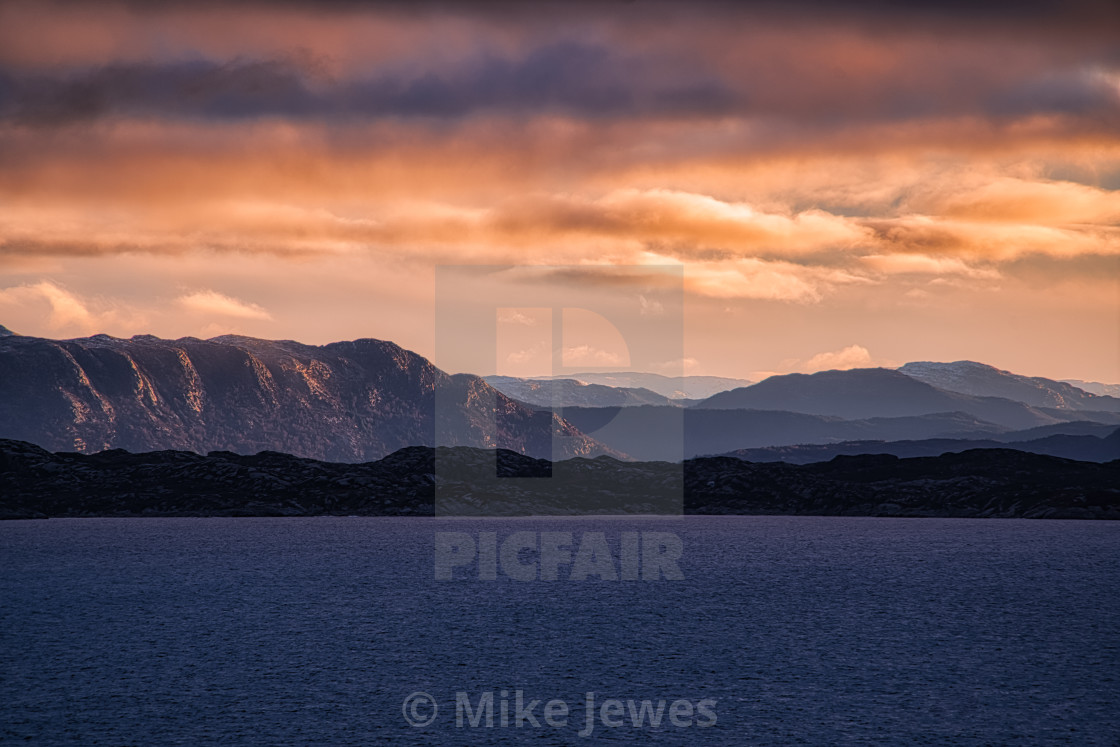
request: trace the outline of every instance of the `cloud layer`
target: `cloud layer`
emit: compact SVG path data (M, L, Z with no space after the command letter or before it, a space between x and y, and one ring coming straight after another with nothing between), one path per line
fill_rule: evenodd
M795 3L368 4L364 3L0 3L0 267L11 277L1 298L38 298L45 330L163 322L174 311L204 324L282 325L284 292L300 287L310 263L336 268L335 287L316 287L320 300L335 300L361 267L395 279L379 289L422 315L433 266L443 263L682 264L693 308L714 329L748 303L782 304L848 313L851 327L873 328L892 303L932 324L952 294L977 293L974 317L1000 317L1041 289L1058 297L1047 318L1074 318L1091 299L1100 318L1112 317L1120 256L1120 8L1109 2L990 4L868 2L838 5L806 0ZM208 266L188 289L171 282L142 301L111 280L94 287L90 267L124 267L123 258L161 268ZM833 341L810 339L752 365L761 369L869 338L855 329ZM1079 351L1114 344L1081 329ZM243 262L257 268L250 281L228 273ZM64 296L87 298L85 316Z

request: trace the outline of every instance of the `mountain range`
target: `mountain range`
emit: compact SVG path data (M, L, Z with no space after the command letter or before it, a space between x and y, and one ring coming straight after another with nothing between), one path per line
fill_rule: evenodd
M812 374L793 374L774 376L752 386L719 393L693 407L711 409L769 409L850 418L895 417L951 412L966 413L979 419L1009 428L1018 429L1075 419L1070 407L1042 407L1005 397L968 394L941 388L910 376L899 370L874 368L826 371ZM1102 405L1092 412L1120 414L1120 401L1110 397L1096 397Z
M421 356L386 341L363 339L319 346L235 336L165 340L145 334L124 340L105 335L58 341L0 331L0 438L20 439L54 451L98 452L107 449L255 452L274 451L307 458L353 463L379 459L404 447L440 445L506 449L540 459L604 455L637 460L671 460L754 449L803 445L953 439L975 444L1062 436L1102 436L1088 428L1120 425L1120 399L1088 393L1062 382L1021 376L972 362L907 364L900 369L860 369L774 376L756 384L726 389L696 402L641 386L611 386L583 379L674 387L673 394L745 382L713 377L659 377L653 374L574 374L568 379L542 380L490 377L505 392L470 374L447 375Z

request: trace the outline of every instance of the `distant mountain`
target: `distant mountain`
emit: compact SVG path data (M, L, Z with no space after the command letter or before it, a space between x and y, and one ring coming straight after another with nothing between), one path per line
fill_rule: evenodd
M975 440L959 439L935 439L892 441L852 441L833 444L805 444L789 446L776 446L737 450L724 454L753 462L778 461L797 464L805 464L826 461L840 455L885 454L907 458L914 457L937 456L947 453L958 453L973 449L1010 448L1020 451L1082 461L1107 462L1120 459L1120 429L1104 438L1087 435L1055 435L1027 441L1000 441L992 439Z
M1120 384L1110 384L1073 379L1069 380L1062 380L1062 383L1066 383L1093 394L1120 398Z
M1105 438L1113 434L1117 429L1117 424L1088 421L1072 421L1020 430L1005 431L1001 433L992 433L983 437L1005 444L1020 441L1028 441L1046 438L1052 436L1092 436L1098 438ZM961 439L976 438L977 434L975 430L967 431L951 432L944 434L945 438Z
M631 372L589 373L565 374L562 378L572 379L585 383L614 387L646 389L671 399L703 399L719 392L750 385L752 382L742 379L708 376L689 376L671 377L651 373Z
M981 397L998 397L1018 401L1032 406L1070 410L1120 412L1120 399L1093 393L1067 383L1044 378L1019 375L984 364L971 361L957 361L948 363L934 362L911 362L897 369L901 373L946 391Z
M1061 421L1070 422L1076 422L1089 421L1104 424L1113 424L1120 425L1120 412L1110 411L1076 410L1057 408L1036 407L1035 410Z
M374 460L407 446L435 444L439 426L439 444L501 447L536 456L552 456L554 435L559 455L593 455L609 451L551 413L538 412L505 396L474 375L447 375L422 357L392 343L367 339L316 346L235 336L165 340L145 335L122 340L105 335L62 341L11 335L0 337L0 437L23 439L50 449L92 452L115 447L133 450L181 449L203 453L214 450L254 453L263 450L282 451L304 457L346 461ZM434 416L437 394L442 408L439 422Z
M756 409L779 410L854 419L881 417L896 417L959 412L1012 430L1053 423L1072 418L1051 415L1023 403L1003 398L975 396L945 391L897 371L880 368L772 376L756 385L717 394L693 406L702 409Z
M860 439L895 440L940 437L947 433L968 433L974 438L992 437L1007 429L962 413L941 413L932 415L846 420L838 417L779 411L751 410L729 410L643 406L626 408L568 408L563 411L566 420L597 441L638 460L678 460L682 458L681 438L683 433L683 458L719 454L742 448L813 443L830 443Z
M0 337L16 336L14 335L17 334L13 332L2 325L0 325Z
M485 380L497 390L518 401L538 407L570 407L574 406L597 407L624 407L642 405L669 405L675 403L671 399L644 388L620 387L584 383L574 379L553 379L545 380L498 376L485 376Z
M247 456L218 451L207 455L172 451L138 454L117 450L91 455L51 453L24 442L0 440L0 519L103 516L196 516L433 515L437 480L441 491L440 508L461 515L531 515L577 513L649 513L647 494L662 489L682 494L685 514L745 514L1120 519L1120 460L1098 465L1005 449L986 449L926 458L900 459L889 455L844 457L812 465L759 464L723 457L688 460L683 466L654 462L628 463L605 457L551 463L507 451L410 447L368 464L337 464L270 452ZM499 480L485 496L475 490L469 475L493 471L496 462L501 473L513 477L540 477L562 469L577 476L577 491L569 483L538 479L529 499L523 492L524 480ZM435 473L436 456L459 464L449 481Z

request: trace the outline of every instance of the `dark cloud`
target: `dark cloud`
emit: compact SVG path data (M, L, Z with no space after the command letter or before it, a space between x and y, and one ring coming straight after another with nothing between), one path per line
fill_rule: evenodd
M730 110L734 103L734 94L714 79L685 74L668 75L657 70L657 62L622 58L599 46L569 42L544 45L517 61L490 56L458 73L443 74L427 73L416 78L386 77L350 85L344 96L362 114L457 116L482 111L533 112L557 112L585 116L643 114L703 114Z
M673 0L538 0L530 4L520 0L124 0L102 0L103 5L125 5L138 11L169 8L258 7L285 7L309 10L336 11L370 10L406 13L456 13L466 15L491 15L509 14L520 17L537 13L562 13L572 15L592 15L623 10L634 13L653 12L671 12L681 5ZM737 13L755 13L771 10L834 12L847 15L866 14L893 16L925 15L964 18L994 18L1009 22L1019 18L1098 15L1116 14L1116 6L1112 0L988 0L984 3L972 0L846 0L695 0L687 5L710 12ZM88 5L98 0L63 0L59 5Z
M560 24L619 24L631 27L675 25L702 17L719 24L738 24L760 21L800 24L807 21L876 29L882 31L905 28L990 35L1025 34L1041 37L1061 35L1085 41L1091 38L1115 38L1120 24L1120 3L1111 0L833 0L613 0L385 0L124 0L123 5L138 14L156 14L169 10L197 9L205 12L232 9L274 10L324 15L367 13L408 18L461 18L522 27L548 27ZM97 4L98 0L61 0L60 6ZM122 0L100 0L107 5L120 5Z
M1094 71L1083 70L1070 72L1049 74L1035 80L1024 81L994 96L990 108L993 113L1015 116L1034 113L1046 113L1086 115L1117 113L1118 94L1115 83L1111 83Z
M98 69L60 75L0 73L0 117L19 123L34 125L61 125L114 116L147 116L226 118L274 114L293 115L308 114L319 108L315 96L306 88L303 71L290 62L280 61L215 63L206 61L148 65L111 65Z
M146 118L235 120L258 117L335 120L403 117L456 118L482 113L513 115L560 114L582 118L753 116L808 126L833 127L873 120L893 121L965 114L1001 118L1043 114L1097 115L1115 119L1120 111L1114 84L1083 69L1014 81L986 80L980 72L971 80L957 82L952 76L920 78L917 73L884 80L851 81L851 95L836 87L829 89L829 71L783 75L765 74L727 83L695 64L691 70L673 61L625 58L598 46L562 42L537 48L518 61L487 55L456 70L385 74L354 80L333 80L309 63L297 59L253 61L116 64L94 69L57 73L0 71L0 120L39 127L67 125L109 118Z
M850 3L798 0L791 5L773 2L678 4L604 1L557 4L467 3L285 3L289 9L306 9L273 19L263 4L202 5L197 13L159 15L162 8L196 7L185 3L130 4L135 16L160 20L136 26L114 15L96 35L68 26L51 39L52 15L39 30L44 44L22 49L0 68L0 121L44 128L116 118L229 121L271 117L332 123L399 118L454 120L481 114L522 118L553 114L586 120L750 118L754 139L785 133L838 133L870 123L914 122L966 116L1000 123L1040 114L1095 121L1101 128L1120 124L1120 105L1114 73L1120 59L1120 24L1106 24L1113 3L1024 0L1010 14L1002 3L862 1ZM231 31L219 47L203 47L205 33L223 15L253 43ZM1094 30L1076 38L1058 33L1064 22L1052 17L1060 6L1062 19L1095 18ZM1050 32L1050 37L1027 40L984 32L991 24ZM364 26L338 14L310 10L351 9L378 22ZM178 35L168 51L152 48L146 40ZM87 46L78 57L66 57L68 36ZM961 23L949 30L924 21L955 18ZM316 51L288 57L288 50L306 42ZM421 17L424 23L393 23L404 15ZM397 31L407 32L408 44L392 45ZM471 23L433 23L451 18L471 18ZM371 37L347 35L356 26Z
M117 116L180 117L210 119L236 119L261 116L308 117L457 117L479 112L552 112L583 116L622 115L691 115L727 112L736 104L733 93L713 78L672 70L658 70L659 63L622 59L602 47L575 43L547 44L516 61L487 55L454 71L386 74L363 80L333 81L300 60L120 64L60 74L0 72L0 118L24 124L59 125Z

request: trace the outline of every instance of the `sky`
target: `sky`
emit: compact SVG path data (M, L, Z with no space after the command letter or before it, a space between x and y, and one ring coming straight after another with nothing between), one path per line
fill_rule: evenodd
M362 336L390 340L431 358L437 352L437 267L469 265L558 269L500 274L511 299L539 287L554 307L604 286L646 316L665 267L678 267L683 323L666 325L678 355L640 364L650 370L758 379L771 374L968 358L1029 375L1120 382L1120 6L1113 2L767 2L377 3L345 2L0 2L0 323L17 332L61 339L92 334L210 337L230 333L319 344ZM568 369L636 366L618 334L542 322L531 294L495 315L499 339L490 373L546 373L550 331L560 335Z

